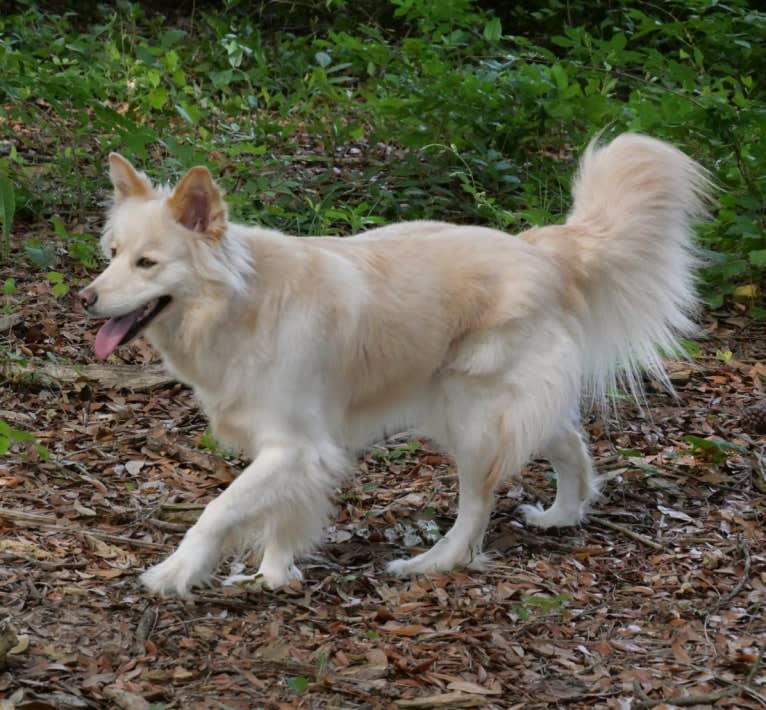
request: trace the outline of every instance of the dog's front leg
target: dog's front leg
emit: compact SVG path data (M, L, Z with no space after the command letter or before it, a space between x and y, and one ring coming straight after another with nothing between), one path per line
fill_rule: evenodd
M229 486L219 497L209 503L195 525L187 532L178 549L167 559L144 573L140 579L151 591L162 594L187 595L192 587L208 582L220 557L237 542L252 542L265 551L259 574L266 585L276 588L299 575L293 563L295 555L305 551L318 540L330 510L330 495L342 472L336 450L328 445L325 450L293 444L292 446L273 445L264 447L255 459Z

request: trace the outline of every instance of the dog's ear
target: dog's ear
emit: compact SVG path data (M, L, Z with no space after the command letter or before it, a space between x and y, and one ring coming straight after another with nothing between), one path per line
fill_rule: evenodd
M168 201L169 206L176 220L188 229L213 239L220 239L226 231L227 217L226 208L221 192L214 182L210 173L206 167L198 166L188 171L179 182Z
M153 188L150 181L144 174L137 171L128 160L118 153L113 152L109 154L110 176L115 192L115 202L118 203L125 199L133 197L148 198L153 195Z

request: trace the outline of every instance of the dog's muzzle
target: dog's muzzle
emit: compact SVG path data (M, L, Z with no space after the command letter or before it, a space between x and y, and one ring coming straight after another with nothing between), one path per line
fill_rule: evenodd
M95 289L88 287L79 292L79 297L82 305L86 310L90 310L96 303L98 299L98 295Z

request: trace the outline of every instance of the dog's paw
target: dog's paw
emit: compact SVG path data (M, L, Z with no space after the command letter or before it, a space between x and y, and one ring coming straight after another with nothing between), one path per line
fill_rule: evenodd
M389 562L386 566L386 570L390 575L398 577L405 577L415 573L412 568L412 559L397 559Z
M534 505L522 505L519 509L526 523L544 529L555 527L568 527L578 525L582 520L582 515L579 509L567 511L556 509L555 505L546 510L539 504Z
M245 574L231 574L222 581L223 586L238 586L257 591L265 588L274 590L287 585L294 580L302 580L303 576L300 570L293 563L284 569L264 569L262 566L257 573L249 575Z
M285 567L273 568L266 568L262 565L259 569L257 575L263 579L263 584L270 589L277 589L287 585L294 580L303 580L303 575L299 568L293 563Z
M141 575L140 579L144 586L152 592L164 596L177 596L186 597L190 596L192 587L207 584L210 578L210 570L206 565L200 564L199 560L191 559L179 549L163 562L152 567Z
M445 572L461 567L481 568L485 559L479 550L473 550L468 546L455 544L446 536L427 551L409 559L397 559L388 563L387 570L390 575L401 577L422 574Z

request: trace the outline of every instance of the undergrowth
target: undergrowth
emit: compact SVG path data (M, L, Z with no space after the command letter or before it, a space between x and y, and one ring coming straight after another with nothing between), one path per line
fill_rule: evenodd
M31 267L49 274L60 248L88 270L95 266L95 220L105 188L105 157L110 150L120 150L159 180L170 180L195 163L208 163L227 190L235 216L294 232L346 234L398 219L434 218L485 223L511 231L559 220L568 207L568 186L575 159L592 136L636 129L676 143L711 170L721 189L713 220L702 229L708 300L715 307L740 284L759 284L766 268L766 135L766 105L761 77L766 69L766 15L745 1L609 2L480 3L469 0L363 2L312 0L302 5L228 1L165 17L128 2L47 7L26 0L0 19L0 255L9 258L14 225L42 218L50 223L49 233L20 245ZM751 314L766 315L756 304Z

